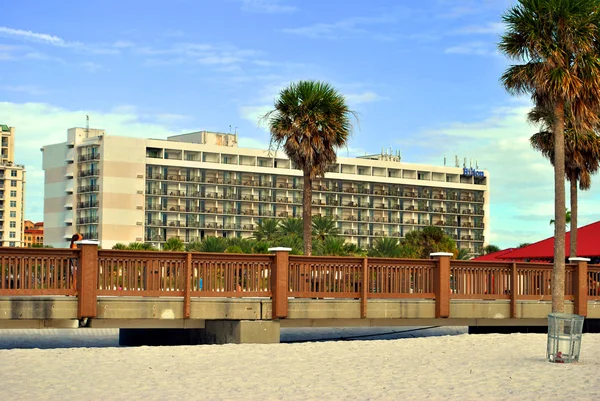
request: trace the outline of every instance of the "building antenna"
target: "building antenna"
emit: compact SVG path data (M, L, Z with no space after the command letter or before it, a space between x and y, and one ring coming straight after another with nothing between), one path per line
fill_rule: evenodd
M86 134L86 138L89 138L89 115L86 115L86 128L85 130Z
M444 166L446 166L446 155L444 155Z
M229 124L229 134L231 134L232 126L233 125Z

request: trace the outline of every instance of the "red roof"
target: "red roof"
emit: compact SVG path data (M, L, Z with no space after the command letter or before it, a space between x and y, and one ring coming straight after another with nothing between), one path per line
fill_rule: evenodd
M581 227L577 231L577 257L600 257L600 221ZM521 248L516 249L512 252L506 253L499 258L503 260L512 259L553 259L554 255L554 237L550 237L546 239ZM570 239L570 231L565 234L565 245L566 257L570 257L570 251L569 247Z
M494 252L484 255L473 258L472 260L479 261L504 261L506 260L499 258L502 256L513 251L516 248L507 248L507 249Z

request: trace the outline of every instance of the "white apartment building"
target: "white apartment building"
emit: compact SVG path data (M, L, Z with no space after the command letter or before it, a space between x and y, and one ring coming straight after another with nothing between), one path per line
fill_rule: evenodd
M178 237L185 242L197 241L207 236L250 237L260 218L302 217L302 175L282 152L237 147L237 135L201 131L160 140L110 136L98 129L73 128L68 130L67 142L43 147L43 167L45 171L44 219L45 229L44 244L63 247L76 231L88 239L98 239L102 247L109 248L120 242L146 241L159 246L170 237ZM336 220L342 235L349 241L366 247L377 237L386 236L403 238L408 232L430 225L440 226L455 239L459 247L478 253L484 245L489 234L489 172L466 168L401 163L400 158L383 153L378 155L355 158L340 157L313 186L312 215L330 216Z
M25 191L26 174L24 166L15 163L14 154L15 128L0 124L0 224L0 246L4 246L19 247L24 246L24 213Z

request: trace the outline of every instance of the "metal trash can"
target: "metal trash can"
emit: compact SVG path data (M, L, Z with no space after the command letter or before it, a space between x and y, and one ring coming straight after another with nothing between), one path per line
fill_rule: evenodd
M580 353L582 333L584 317L576 314L556 313L550 313L548 317L547 358L549 362L560 363L567 363L578 362Z

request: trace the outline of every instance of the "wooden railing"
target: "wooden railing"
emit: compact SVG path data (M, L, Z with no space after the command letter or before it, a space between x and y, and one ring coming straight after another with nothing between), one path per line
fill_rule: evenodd
M414 298L435 300L437 317L449 317L451 299L511 300L511 317L516 317L516 304L518 300L551 301L552 265L537 263L486 262L450 260L448 254L425 260L345 257L310 257L289 255L287 251L278 249L270 255L102 250L92 244L81 244L80 249L0 248L0 296L78 295L78 309L80 317L96 317L97 296L137 296L184 297L184 316L189 317L191 297L264 297L273 299L273 317L287 317L287 298L338 298L361 299L361 317L366 317L367 301L371 299L407 299ZM600 301L600 266L578 261L567 265L565 279L565 300L574 302L576 313L587 315L587 300Z
M2 247L0 251L0 295L20 295L24 296L43 295L76 295L75 280L73 273L73 267L79 259L79 251L68 249L20 248Z

